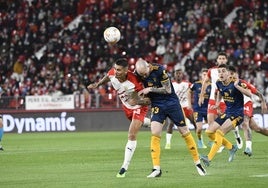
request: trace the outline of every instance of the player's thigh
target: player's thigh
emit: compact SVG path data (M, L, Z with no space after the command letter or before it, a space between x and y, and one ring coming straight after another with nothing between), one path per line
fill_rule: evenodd
M141 120L137 119L132 119L132 120L129 127L129 134L135 134L136 135L142 125L143 122Z
M183 108L177 107L173 109L169 109L168 116L171 120L172 121L173 121L176 126L181 127L186 126L185 117L184 113L182 109Z

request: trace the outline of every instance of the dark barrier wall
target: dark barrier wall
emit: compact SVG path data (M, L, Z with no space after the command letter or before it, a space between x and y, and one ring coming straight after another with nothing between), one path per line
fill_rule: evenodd
M1 112L3 117L4 131L7 132L23 133L28 132L52 132L71 131L69 132L78 131L127 131L130 123L125 116L123 111L118 109L110 109L108 110L97 110L83 111L79 110L61 111L11 111ZM268 114L261 115L257 109L254 117L257 122L258 122L259 126L268 128ZM192 128L191 124L189 128Z

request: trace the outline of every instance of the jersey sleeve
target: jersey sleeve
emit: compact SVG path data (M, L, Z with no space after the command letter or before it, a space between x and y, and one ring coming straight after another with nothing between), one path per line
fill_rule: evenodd
M143 89L143 85L141 81L139 80L135 74L129 71L128 74L127 79L135 85L135 91L137 91L137 92Z
M162 79L159 81L164 82L169 80L169 77L167 71L161 66L159 66L157 71L160 76L158 76Z
M112 68L108 71L107 75L110 76L116 75L115 74L115 70L116 69Z
M251 93L256 94L257 92L257 88L255 86L244 80L240 80L241 82L242 88L244 84L245 86L245 87L251 91Z
M211 78L211 70L213 69L210 68L210 70L209 68L207 74L208 78L212 79Z

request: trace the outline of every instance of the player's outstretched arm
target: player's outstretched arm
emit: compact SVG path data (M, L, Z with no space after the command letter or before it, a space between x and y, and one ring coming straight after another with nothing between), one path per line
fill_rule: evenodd
M136 91L134 92L133 92L130 94L129 95L128 103L131 105L141 105L146 106L151 104L151 100L147 97L141 96L140 97Z
M110 80L108 76L109 75L107 75L103 77L99 82L90 84L86 87L89 89L94 89L101 85L102 85L110 81Z
M262 112L263 114L267 112L267 105L264 97L262 93L258 90L257 91L256 95L260 98L261 102L261 106Z
M170 80L166 80L161 82L163 87L155 88L157 87L149 87L142 89L144 90L139 91L139 96L146 95L151 92L153 93L166 94L170 94L172 91L171 87L171 83Z
M234 86L243 94L251 98L252 94L250 90L246 88L243 88L243 87L239 85L239 79L236 79L235 83L234 81Z

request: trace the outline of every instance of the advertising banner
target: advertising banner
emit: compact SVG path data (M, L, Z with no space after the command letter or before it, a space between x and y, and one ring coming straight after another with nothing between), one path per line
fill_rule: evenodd
M52 112L46 111L24 111L23 113L13 112L6 112L2 113L3 123L5 132L21 133L38 132L60 132L93 131L127 131L130 123L122 110L116 109L118 110L108 111L93 110L89 111L83 110L78 111L74 110L70 111L56 111ZM268 114L255 113L254 118L260 127L268 128ZM187 124L192 131L194 128L191 124ZM150 128L143 127L142 129L150 131ZM203 126L204 130L207 127L207 123Z
M25 99L25 109L28 110L47 110L66 109L74 109L74 95L53 96L46 95L43 95L41 96L26 96Z

